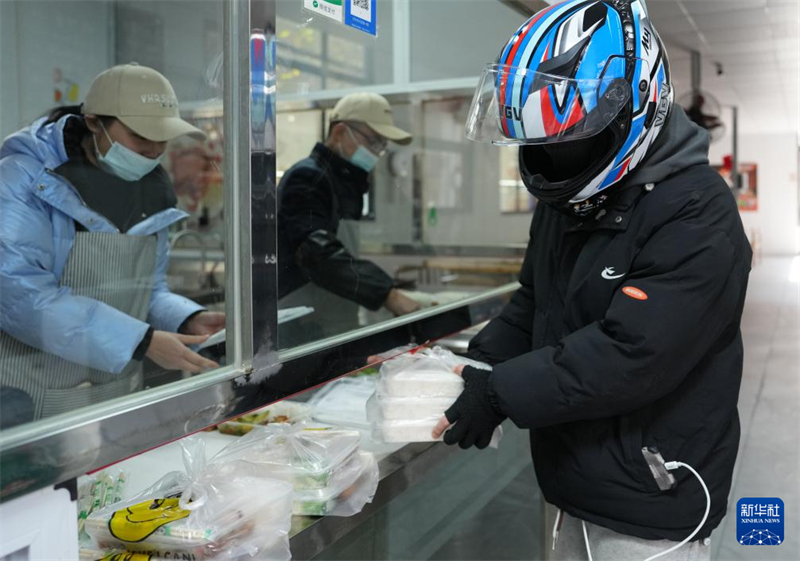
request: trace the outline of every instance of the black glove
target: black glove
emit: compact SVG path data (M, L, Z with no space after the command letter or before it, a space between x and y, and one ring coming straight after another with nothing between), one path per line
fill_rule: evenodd
M502 423L506 417L499 409L489 382L491 372L466 365L462 373L465 384L465 388L455 403L445 413L447 420L455 425L444 434L444 442L449 445L457 443L463 449L468 449L473 445L482 450L489 445L495 428Z

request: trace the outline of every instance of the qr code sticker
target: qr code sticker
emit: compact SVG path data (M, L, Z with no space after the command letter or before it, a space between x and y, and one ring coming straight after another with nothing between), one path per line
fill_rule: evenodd
M364 20L368 21L372 21L372 0L351 0L351 11L353 15Z

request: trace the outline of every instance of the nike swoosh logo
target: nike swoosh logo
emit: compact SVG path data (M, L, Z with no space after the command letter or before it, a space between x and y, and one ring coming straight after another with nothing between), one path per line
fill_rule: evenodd
M613 280L621 278L625 276L625 273L617 275L614 275L615 271L613 267L606 267L601 274L602 278L609 280Z

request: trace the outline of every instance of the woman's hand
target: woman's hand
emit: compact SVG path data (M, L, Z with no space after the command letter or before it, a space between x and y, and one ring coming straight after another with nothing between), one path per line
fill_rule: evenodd
M183 327L182 332L191 335L211 335L225 328L225 314L220 312L211 312L205 311L197 314L187 321Z
M420 304L414 300L406 296L402 291L393 288L389 293L384 304L385 307L396 316L406 315L417 311L421 309Z
M169 370L182 370L192 373L197 373L220 367L217 363L207 359L189 349L186 345L194 345L203 343L209 335L185 335L163 331L154 331L153 336L147 351L145 355L162 368Z

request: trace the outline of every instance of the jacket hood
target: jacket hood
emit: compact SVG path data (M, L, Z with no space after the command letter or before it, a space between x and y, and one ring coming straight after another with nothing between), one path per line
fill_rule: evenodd
M696 165L708 164L709 136L706 131L691 121L680 106L674 104L664 128L641 164L632 171L626 182L627 186L641 185L660 182L677 172Z
M80 118L73 115L66 115L56 122L45 125L46 117L39 119L30 125L7 137L0 148L0 159L16 155L31 157L48 169L54 169L69 159L64 145L63 128L69 118Z

